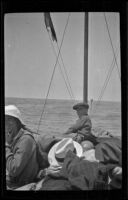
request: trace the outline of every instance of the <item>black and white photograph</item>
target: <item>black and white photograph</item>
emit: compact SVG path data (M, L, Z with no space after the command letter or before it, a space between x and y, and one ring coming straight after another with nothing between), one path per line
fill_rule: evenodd
M122 110L121 106L122 102L121 91L121 49L120 12L94 12L90 11L86 12L82 11L74 12L43 12L18 12L6 13L4 16L4 95L5 103L4 107L5 123L5 141L6 191L19 191L76 191L105 190L109 191L122 189Z

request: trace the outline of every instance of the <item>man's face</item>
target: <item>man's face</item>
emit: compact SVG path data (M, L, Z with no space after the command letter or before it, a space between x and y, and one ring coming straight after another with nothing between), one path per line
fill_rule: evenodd
M9 144L11 144L13 140L14 136L15 137L17 130L17 123L15 118L11 116L5 116L5 130L6 142Z
M88 109L86 108L82 108L82 107L76 110L77 111L77 115L80 117L88 113Z

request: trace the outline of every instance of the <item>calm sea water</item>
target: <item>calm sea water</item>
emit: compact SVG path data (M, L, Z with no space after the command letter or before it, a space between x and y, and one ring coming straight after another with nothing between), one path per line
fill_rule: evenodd
M74 124L77 118L76 112L72 109L72 107L77 101L76 102L69 100L53 100L49 99L51 100L47 100L44 113L39 127L39 133L43 135L47 134L52 135L56 135L56 136L60 135L69 128L70 125ZM121 103L119 102L104 102L102 101L98 106L96 101L95 100L92 107L89 111L90 116L92 121L93 128L96 129L103 129L108 131L112 133L117 136L121 136ZM17 106L20 110L22 114L23 119L26 125L34 131L38 131L37 130L42 112L44 103L44 100L39 99L19 98L6 98L5 100L5 104L7 105L12 104Z

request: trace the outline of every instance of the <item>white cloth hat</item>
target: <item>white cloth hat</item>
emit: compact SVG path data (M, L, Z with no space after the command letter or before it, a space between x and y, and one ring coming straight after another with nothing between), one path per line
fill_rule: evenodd
M48 159L51 166L60 166L60 160L63 160L65 158L66 154L69 150L73 151L76 150L76 155L79 157L81 157L83 153L83 151L82 146L78 143L72 140L74 139L71 138L65 138L63 139L54 145L53 146L50 150L48 155Z
M20 120L20 121L23 125L24 123L22 119L21 114L19 110L16 106L12 105L9 105L5 106L5 115L11 116L16 118Z

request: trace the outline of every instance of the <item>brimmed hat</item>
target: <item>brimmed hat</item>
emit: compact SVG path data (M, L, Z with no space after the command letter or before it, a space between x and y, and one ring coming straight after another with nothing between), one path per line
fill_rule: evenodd
M83 150L82 151L82 146L78 143L72 140L74 139L71 138L65 138L63 139L54 145L50 150L48 156L48 158L50 165L55 166L53 165L60 166L62 164L63 164L64 159L68 151L71 150L73 152L75 152L78 157L82 156Z
M74 110L78 110L80 108L87 108L88 110L89 106L87 103L77 103L79 104L75 104L73 107Z
M19 110L16 106L12 105L7 105L9 106L5 106L5 115L11 116L17 118L23 125L24 123L22 119L21 114Z

